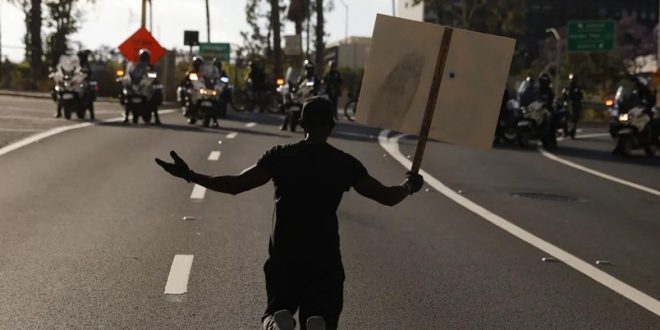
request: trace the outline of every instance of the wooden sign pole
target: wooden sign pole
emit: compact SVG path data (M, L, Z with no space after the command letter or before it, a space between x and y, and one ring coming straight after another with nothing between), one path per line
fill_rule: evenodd
M440 87L444 73L445 66L453 33L453 28L445 27L433 78L431 88L427 102L422 124L418 138L418 141L415 154L412 165L411 172L418 173L420 168L431 125Z

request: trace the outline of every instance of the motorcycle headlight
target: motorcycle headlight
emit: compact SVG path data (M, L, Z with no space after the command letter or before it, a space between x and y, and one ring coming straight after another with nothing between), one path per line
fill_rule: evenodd
M620 122L627 122L629 119L629 114L627 113L622 113L624 114L620 114L618 118Z

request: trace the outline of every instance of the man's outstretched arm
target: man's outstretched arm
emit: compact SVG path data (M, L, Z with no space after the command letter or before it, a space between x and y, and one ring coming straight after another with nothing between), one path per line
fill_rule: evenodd
M175 163L168 163L157 158L155 159L156 163L169 173L174 176L182 178L187 181L195 183L215 191L234 195L260 186L266 183L270 180L269 174L265 171L256 166L249 167L240 174L236 176L229 175L213 177L193 172L183 160L172 150L170 154Z
M421 175L408 172L405 181L401 185L386 187L376 179L368 175L359 180L353 187L358 193L366 197L388 206L393 206L401 202L408 196L420 190L423 184L423 179Z

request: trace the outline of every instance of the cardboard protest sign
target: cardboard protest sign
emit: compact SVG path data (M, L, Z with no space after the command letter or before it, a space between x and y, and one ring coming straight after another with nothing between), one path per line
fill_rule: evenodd
M515 43L513 39L386 16L378 15L359 99L356 121L367 125L385 128L412 134L419 134L426 108L432 91L436 66L439 62L441 44L446 29L451 29L449 47L443 56L444 66L439 86L435 86L438 95L428 137L455 144L486 149L491 147L500 106L507 79Z

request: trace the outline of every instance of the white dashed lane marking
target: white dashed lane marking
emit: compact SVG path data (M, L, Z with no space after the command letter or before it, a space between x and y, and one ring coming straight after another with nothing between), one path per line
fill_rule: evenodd
M195 200L203 200L206 192L206 188L200 185L196 184L195 184L191 194L190 197L190 199Z
M226 137L228 139L232 139L237 138L235 137L239 134L236 132L231 132L227 134Z
M211 161L218 161L221 155L221 152L219 151L212 151L209 155L208 160Z
M165 288L164 294L182 294L187 292L187 287L194 256L192 255L175 255L172 263Z
M258 124L254 122L249 122L251 123L247 123L245 126L249 128L254 127Z

